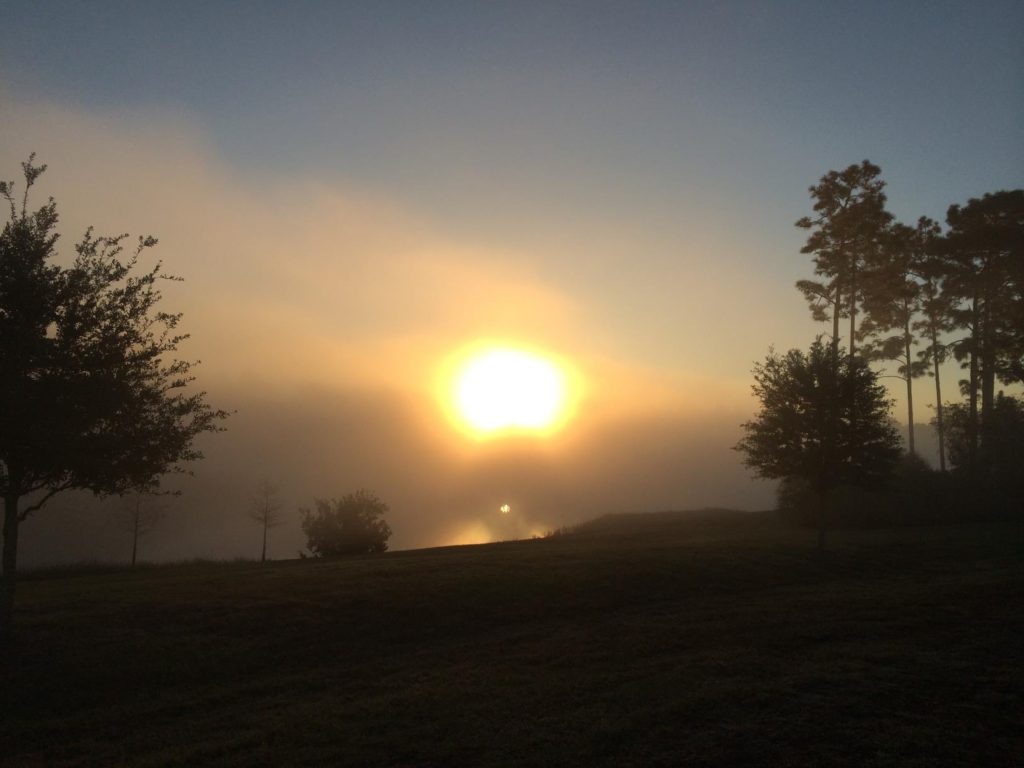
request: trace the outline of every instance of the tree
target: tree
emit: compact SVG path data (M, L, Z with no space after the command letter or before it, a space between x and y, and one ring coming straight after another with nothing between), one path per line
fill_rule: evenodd
M949 459L954 468L961 471L973 471L976 477L989 490L1013 493L1018 500L1024 497L1024 463L1020 460L1024 452L1024 400L1000 392L996 394L988 421L987 438L978 448L979 454L976 466L971 464L971 432L969 403L946 403Z
M0 590L0 637L9 638L14 600L19 526L56 494L69 489L85 489L102 496L134 489L157 490L163 473L184 470L183 463L202 458L193 441L204 432L217 431L226 412L210 408L203 392L190 391L192 363L172 357L186 336L176 330L182 315L159 310L161 280L175 279L164 274L159 261L147 271L140 268L142 254L157 243L153 237L140 237L135 248L124 257L125 235L97 238L90 229L75 247L76 255L70 266L55 265L58 214L53 198L34 212L27 209L30 189L46 168L31 157L22 165L25 187L20 199L15 199L13 182L0 182L0 195L9 202L10 214L0 234L0 489L4 503L2 586Z
M850 357L855 353L858 304L862 297L861 273L871 264L881 246L885 231L892 217L885 209L884 181L880 178L881 168L865 160L840 171L830 171L822 177L817 185L809 188L815 216L798 219L795 226L811 231L801 253L814 253L815 273L825 281L801 280L796 285L808 301L815 320L824 320L830 307L833 321L832 343L834 349L840 346L840 317L848 317L850 321Z
M920 281L920 301L921 317L913 323L913 329L925 339L927 345L918 352L919 362L932 368L928 373L935 381L935 407L936 415L933 421L936 428L938 440L939 467L941 472L946 472L945 420L944 416L940 372L941 365L948 357L949 345L940 339L954 328L953 313L954 303L944 286L947 270L943 258L936 251L936 243L940 235L939 225L926 217L920 217L916 230L924 245L922 257L916 267L918 277Z
M1006 383L1020 380L1024 333L1024 308L1024 266L1024 189L985 194L982 198L971 198L965 206L953 205L947 211L948 232L938 247L948 268L944 287L956 305L953 313L957 326L968 334L953 347L954 355L970 373L964 389L968 402L967 443L967 466L972 472L976 467L979 450L994 403L997 379Z
M830 491L828 497L828 514L831 523L859 527L891 526L962 519L966 503L961 492L962 484L947 473L934 472L922 458L908 452L900 455L891 478L885 483L873 487L857 486L838 486ZM777 512L783 520L805 527L814 527L817 523L818 500L810 487L800 478L790 477L782 480L777 487L776 496Z
M953 476L966 480L966 487L969 492L969 508L985 512L1024 513L1024 463L1020 460L1024 452L1024 399L998 392L988 415L984 439L977 447L972 444L971 416L969 402L946 403L949 460L953 467Z
M142 491L137 491L129 496L125 497L125 504L116 517L120 528L132 536L131 569L136 566L139 539L154 530L164 516L164 508L156 503L153 495Z
M876 375L863 360L850 357L832 345L826 347L819 336L806 354L794 348L781 357L771 351L764 363L755 365L753 391L762 405L754 420L742 424L746 436L735 446L744 456L744 463L760 477L771 479L795 478L806 483L817 499L818 547L824 549L827 499L830 490L840 485L863 485L880 481L890 475L900 454L899 437L889 417L890 401Z
M280 526L283 522L280 516L281 506L277 497L277 490L267 479L263 479L257 486L252 503L252 508L249 514L250 519L259 524L262 529L262 540L261 563L266 561L268 530Z
M392 532L383 517L389 507L374 494L364 489L337 499L315 499L315 510L300 508L302 530L307 536L308 548L316 557L328 557L341 555L384 552Z
M917 359L913 351L916 340L914 329L914 319L920 308L922 288L916 276L924 259L930 231L928 220L922 219L916 229L897 223L891 226L878 259L865 272L864 304L865 316L859 334L869 340L862 351L867 360L892 360L898 363L895 376L905 382L908 418L908 449L911 454L916 454L913 388L913 379L927 372L927 363Z

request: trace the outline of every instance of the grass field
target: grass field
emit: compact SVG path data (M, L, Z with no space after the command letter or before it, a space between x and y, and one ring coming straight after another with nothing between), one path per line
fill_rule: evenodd
M768 515L653 515L605 520L575 534L533 541L403 552L331 562L196 564L122 570L97 568L29 574L19 585L17 646L0 668L0 766L600 765L605 766L694 765L1024 766L1024 559L1020 526L997 523L834 534L825 557L815 555L811 534L780 528Z

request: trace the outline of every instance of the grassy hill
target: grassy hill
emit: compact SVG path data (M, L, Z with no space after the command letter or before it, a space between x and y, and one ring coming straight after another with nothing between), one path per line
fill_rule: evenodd
M1024 565L1020 527L1000 523L836 534L825 558L816 556L809 534L780 528L769 515L707 514L604 517L569 534L542 540L403 552L331 562L200 564L117 570L52 571L27 576L20 585L17 646L0 667L0 764L5 766L612 765L1020 765L1024 759Z

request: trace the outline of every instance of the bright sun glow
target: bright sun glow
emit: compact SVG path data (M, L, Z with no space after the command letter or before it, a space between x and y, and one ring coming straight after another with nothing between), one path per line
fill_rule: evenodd
M452 395L457 416L472 431L480 435L500 433L508 431L545 432L553 430L565 419L568 403L567 375L557 364L537 354L507 347L486 347L468 356L455 372Z

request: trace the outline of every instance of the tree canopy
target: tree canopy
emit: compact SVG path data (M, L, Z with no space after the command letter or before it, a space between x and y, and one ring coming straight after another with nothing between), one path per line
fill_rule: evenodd
M885 209L886 198L880 168L865 159L859 164L853 164L841 171L830 171L808 190L813 200L814 215L797 220L796 227L810 231L801 253L814 254L815 274L823 280L800 280L796 285L808 302L815 320L828 320L830 310L833 324L832 341L834 349L840 345L840 317L850 318L849 346L851 357L855 351L858 304L863 300L863 273L869 268L881 248L892 216Z
M999 392L996 396L986 424L986 440L981 444L976 473L989 489L1011 492L1017 495L1018 503L1024 498L1024 462L1021 458L1024 453L1024 400ZM947 422L949 445L949 459L954 468L967 468L971 460L971 434L969 408L966 403L947 404Z
M373 493L365 490L360 490L337 499L315 499L315 509L300 508L302 530L306 534L309 550L317 557L383 552L387 550L387 542L393 532L383 517L389 507Z
M760 401L760 409L754 419L741 425L746 434L736 447L744 456L744 462L758 476L770 479L799 478L814 490L820 500L819 525L820 545L824 542L824 505L827 491L841 484L866 484L882 480L891 473L900 454L898 435L889 417L890 400L875 374L861 358L852 358L832 345L825 345L819 336L807 353L794 349L781 356L771 351L764 363L755 365L753 391Z
M840 345L840 318L849 318L849 352L876 361L895 361L895 371L886 374L904 380L909 451L915 452L915 378L926 373L934 379L940 467L946 469L944 410L939 368L952 356L968 374L960 384L966 403L960 472L983 477L986 469L978 464L994 456L983 448L995 408L998 383L1009 385L1024 383L1024 189L996 191L948 208L945 233L936 222L921 216L915 228L897 222L887 210L880 168L866 160L839 171L828 171L810 191L814 213L795 222L809 233L801 253L812 254L815 278L799 280L796 285L809 304L814 320L831 322L833 347Z
M36 210L29 210L29 192L47 166L34 164L34 155L22 165L24 189L16 196L14 182L0 182L0 194L9 204L9 216L0 235L0 491L4 500L3 599L0 609L0 632L8 625L14 592L18 526L55 494L68 489L85 489L100 495L156 489L164 473L185 470L185 463L202 457L193 442L202 433L217 430L226 413L210 407L203 392L193 390L192 363L173 356L186 336L177 329L182 315L160 309L160 282L178 279L165 274L159 260L147 269L142 267L143 253L157 244L153 237L139 237L134 247L126 250L127 235L96 236L90 228L75 246L75 256L69 267L56 262L58 210L52 198Z

